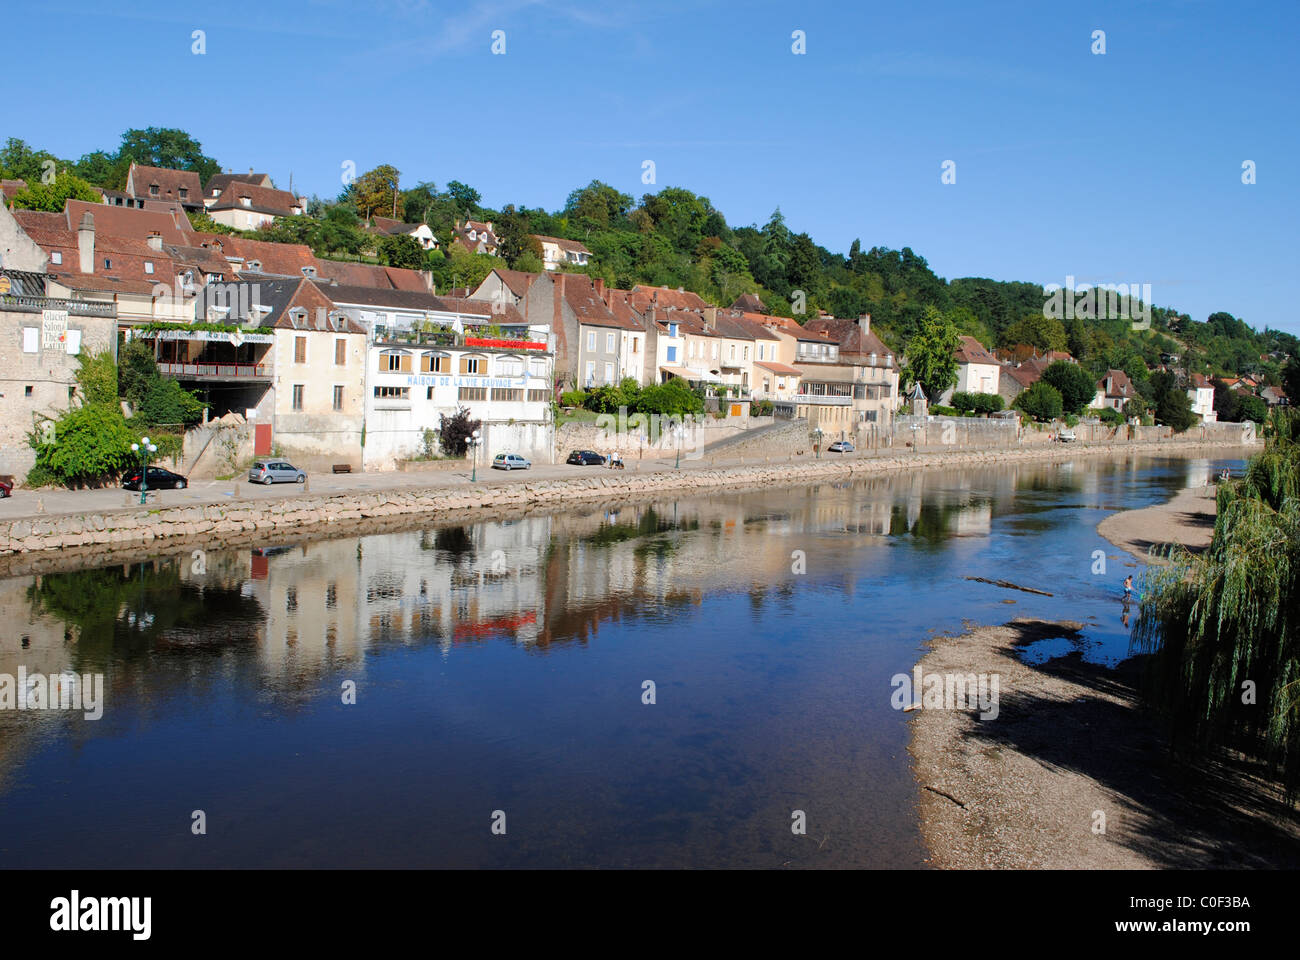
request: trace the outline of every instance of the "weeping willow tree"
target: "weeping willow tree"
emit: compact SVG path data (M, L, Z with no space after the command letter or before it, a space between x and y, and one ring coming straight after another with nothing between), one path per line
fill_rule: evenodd
M1159 707L1171 716L1176 746L1202 750L1223 744L1263 758L1281 778L1289 800L1294 801L1300 782L1300 471L1300 414L1277 412L1266 450L1251 460L1242 479L1221 484L1217 497L1217 515L1211 545L1198 557L1176 546L1166 554L1171 564L1150 570L1133 636L1135 649L1153 654L1152 693Z

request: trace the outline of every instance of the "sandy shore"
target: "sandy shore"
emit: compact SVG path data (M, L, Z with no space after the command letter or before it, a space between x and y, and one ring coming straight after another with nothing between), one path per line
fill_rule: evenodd
M1205 549L1211 541L1216 512L1216 485L1185 489L1166 503L1135 510L1120 511L1105 518L1098 526L1098 534L1140 560L1150 561L1148 550L1170 544L1180 544L1195 552Z
M922 832L934 865L943 868L1294 868L1300 865L1300 815L1284 806L1276 790L1252 762L1226 758L1190 765L1171 758L1158 722L1141 705L1136 686L1140 663L1131 659L1115 670L1084 663L1076 652L1035 666L1021 662L1015 651L1039 639L1076 635L1081 625L1018 619L1000 626L978 628L960 637L938 637L920 664L923 672L1000 675L998 716L981 721L972 710L920 709L913 714L911 750L919 785Z

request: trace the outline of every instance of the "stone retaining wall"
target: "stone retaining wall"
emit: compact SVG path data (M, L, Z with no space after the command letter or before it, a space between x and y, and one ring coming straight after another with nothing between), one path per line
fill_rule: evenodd
M136 549L163 541L203 539L210 542L241 534L256 534L262 543L289 536L324 535L354 523L381 518L458 516L472 509L515 510L577 501L651 496L672 491L689 494L709 489L784 486L927 467L997 465L1018 461L1070 460L1085 455L1136 452L1165 453L1206 448L1200 443L1168 441L1152 445L1082 446L930 454L912 454L636 474L612 474L458 489L407 489L361 494L323 495L157 509L133 509L0 522L0 556L49 551L69 551L101 557L120 549Z

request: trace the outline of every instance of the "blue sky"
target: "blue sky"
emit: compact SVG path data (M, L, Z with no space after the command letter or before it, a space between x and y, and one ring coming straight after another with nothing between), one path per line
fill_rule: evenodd
M185 13L171 3L137 0L125 11L104 3L61 3L55 27L48 4L11 4L6 16L9 108L0 136L16 136L64 157L115 146L126 127L175 126L188 130L227 168L268 170L282 187L333 197L345 160L363 170L387 161L402 170L404 182L461 180L476 187L490 207L510 202L556 209L573 188L599 178L636 197L672 184L708 196L734 226L765 222L778 204L791 228L840 253L858 236L865 246L913 247L940 274L1063 284L1067 279L1151 284L1153 300L1203 318L1216 310L1300 334L1300 324L1286 298L1297 259L1295 216L1299 206L1296 43L1300 3L1207 2L840 3L697 0L411 0L221 3ZM491 54L492 31L505 30L506 54ZM1106 54L1092 54L1092 31L1105 30ZM192 54L193 30L205 30L206 54ZM956 184L940 183L945 160L956 163ZM656 165L656 185L640 182L646 159ZM791 53L795 29L806 34L806 54ZM1241 183L1245 160L1256 163L1256 184Z

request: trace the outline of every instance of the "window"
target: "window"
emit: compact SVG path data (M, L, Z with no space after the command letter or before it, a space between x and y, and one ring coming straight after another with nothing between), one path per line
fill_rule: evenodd
M608 332L606 339L606 352L613 353L616 349L616 334L612 332Z
M33 391L34 389L32 385L26 385L24 389L25 391L24 395L27 399L33 397Z
M434 389L432 386L428 386L426 394L426 400L432 401L434 398Z
M588 361L586 364L586 369L585 384L589 386L594 385L595 361Z
M411 372L411 357L407 354L393 352L380 355L379 372Z
M604 382L611 385L614 381L614 368L612 363L606 362L604 365Z
M668 324L669 336L675 339L678 335L678 324L675 322L673 322Z
M325 604L327 608L332 608L336 607L337 601L337 586L336 582L330 582L327 586L325 598Z
M712 359L718 359L719 344L715 341L712 345Z
M178 191L180 199L185 200L188 196L188 189L184 187L179 187Z
M502 357L497 360L496 369L497 375L502 376L517 377L523 375L523 363L521 359L516 357Z
M527 392L527 398L528 402L548 402L551 397L550 391L545 389L529 389Z
M346 365L346 340L342 339L336 339L335 346L335 364L341 366Z
M152 197L159 197L159 185L155 183L150 185L149 192Z
M461 401L485 401L487 398L487 388L481 387L460 387L458 391L458 399Z
M596 333L593 331L589 331L587 338L587 351L595 351L596 347Z
M336 384L333 388L333 410L338 411L343 410L344 400L344 387Z
M530 361L529 367L531 375L539 377L546 376L546 360L535 359Z
M409 399L409 387L402 387L375 386L374 391L374 397L377 399Z
M51 262L56 265L62 264L62 253L59 251L52 251L51 254Z
M632 353L639 353L639 337L632 337Z
M757 358L761 361L766 359L765 354L765 345L759 343Z
M425 373L448 373L450 370L450 357L428 354L424 354L421 359L421 371Z
M303 410L304 386L300 384L295 384L292 389L292 409L298 411Z
M666 358L668 363L672 363L676 362L677 356L677 346L668 346L666 353Z
M107 258L104 258L103 263L104 269L112 269L112 264L111 259Z
M477 357L462 357L460 363L460 372L463 374L479 374L482 370L482 359Z
M521 389L499 388L492 389L492 400L495 402L519 402L523 400L524 391Z
M304 336L295 337L295 356L294 363L306 363L307 357L307 338Z
M750 348L746 345L743 349L743 358L746 362L749 360Z
M144 272L150 275L154 273L154 264L149 261L144 261Z
M730 359L735 359L736 355L736 346L733 342L730 346Z
M240 199L242 206L246 207L251 207L251 198L247 197L241 197Z

